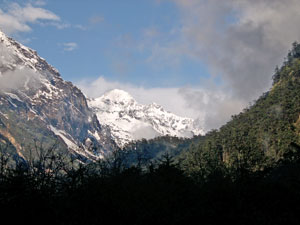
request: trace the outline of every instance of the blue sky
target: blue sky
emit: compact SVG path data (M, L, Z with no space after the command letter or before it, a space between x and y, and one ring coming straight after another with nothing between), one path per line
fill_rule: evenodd
M33 49L59 70L64 79L76 82L84 78L93 79L100 75L112 81L126 82L147 87L169 87L189 85L193 85L200 82L201 77L208 75L205 65L198 60L183 56L179 61L173 62L168 59L159 63L152 58L152 52L147 45L153 46L157 42L166 42L173 37L166 36L163 32L176 29L180 23L178 9L174 3L166 1L162 2L150 0L139 0L119 1L103 0L71 1L53 0L55 1L31 2L32 7L43 7L61 18L57 26L42 25L38 22L30 24L32 30L28 32L18 32L11 35ZM22 8L30 2L16 1ZM9 7L9 3L5 2L2 7Z
M300 40L300 30L294 28L299 26L300 18L300 0L229 0L223 1L215 0L78 0L3 0L0 3L0 29L24 44L34 49L51 64L59 70L63 78L74 83L89 97L98 97L108 90L119 88L127 91L140 102L146 104L153 102L160 104L166 109L179 115L199 119L205 130L219 127L254 100L271 87L273 71L276 65L280 66L292 43Z

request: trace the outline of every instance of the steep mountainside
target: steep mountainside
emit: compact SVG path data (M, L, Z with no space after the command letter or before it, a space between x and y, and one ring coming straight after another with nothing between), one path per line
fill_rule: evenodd
M186 167L193 171L198 171L204 168L208 168L213 165L226 165L232 167L253 170L260 170L269 165L288 156L288 155L297 150L300 145L300 44L294 43L293 48L289 53L287 58L282 67L275 70L273 86L270 90L262 95L251 107L247 108L240 114L232 117L232 120L218 130L209 132L199 144L190 148L189 151L182 155L186 163ZM226 164L219 164L223 162Z
M144 105L140 104L131 96L126 92L121 90L115 89L98 98L89 100L88 103L97 116L101 124L107 125L111 128L111 132L114 139L119 146L122 147L131 141L144 138L148 139L160 136L167 135L177 137L190 137L205 133L199 127L193 119L180 117L163 109L160 105L153 103L149 105Z
M0 136L2 144L9 145L23 158L27 158L29 153L27 149L36 142L41 143L45 146L50 146L56 143L60 143L60 148L67 150L82 159L95 159L102 156L107 151L114 149L115 145L111 138L109 129L100 125L96 117L88 107L86 99L82 92L70 82L64 81L57 70L50 65L42 58L38 56L36 51L28 48L8 37L4 33L0 32Z

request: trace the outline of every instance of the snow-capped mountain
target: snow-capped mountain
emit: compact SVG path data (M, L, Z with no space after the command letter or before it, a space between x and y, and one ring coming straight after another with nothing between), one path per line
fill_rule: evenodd
M114 142L112 141L109 129L100 125L97 118L88 106L86 99L82 92L70 82L64 81L57 70L50 65L33 50L8 37L0 31L0 144L8 144L13 146L18 156L26 159L27 149L32 147L34 141L50 146L58 141L61 143L61 147L66 149L73 154L86 159L95 159L102 156L105 152L110 151L116 147Z
M167 135L181 137L189 137L203 133L192 119L179 117L165 110L157 104L143 105L138 103L126 92L119 90L113 90L96 99L88 100L80 90L70 82L64 81L57 70L50 65L33 50L8 37L0 31L0 145L10 146L10 151L19 157L26 160L32 153L31 149L37 143L47 149L57 145L59 150L77 157L80 161L95 160L117 149L117 145L122 147L130 141L145 138L151 138L162 135Z
M128 93L122 90L115 89L106 93L102 96L98 98L88 100L88 105L94 112L96 114L100 124L108 125L111 129L111 133L116 143L121 147L131 141L144 138L148 139L163 135L182 137L191 137L194 135L204 134L203 130L199 127L193 119L180 117L163 109L160 105L154 103L147 105L140 104Z

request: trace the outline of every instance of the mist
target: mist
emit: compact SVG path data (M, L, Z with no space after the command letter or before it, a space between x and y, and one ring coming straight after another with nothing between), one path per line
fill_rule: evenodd
M32 70L28 68L22 67L17 67L13 69L15 70L8 70L4 72L1 72L0 77L0 92L7 92L21 90L27 90L31 89L32 90L36 89L35 90L39 88L41 84L40 81L40 75Z

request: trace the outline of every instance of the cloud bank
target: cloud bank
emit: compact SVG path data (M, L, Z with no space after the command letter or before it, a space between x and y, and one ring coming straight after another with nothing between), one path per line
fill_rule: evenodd
M5 33L10 35L15 33L22 32L27 32L32 30L30 25L44 21L52 22L52 25L59 25L60 17L54 13L41 7L37 7L29 3L23 6L22 6L17 3L10 3L4 10L0 8L0 27ZM42 0L37 2L41 4L37 4L41 6Z
M177 34L180 38L176 40L176 45L178 49L182 49L181 53L189 56L207 64L212 75L221 76L224 86L234 95L248 102L256 98L271 85L271 77L276 65L280 65L287 53L293 42L300 39L300 31L297 27L300 20L300 6L299 1L295 0L279 1L281 0L232 0L224 1L212 0L208 1L202 0L173 0L180 12L181 16L181 26L178 27ZM169 51L168 46L163 46Z

